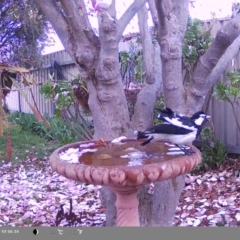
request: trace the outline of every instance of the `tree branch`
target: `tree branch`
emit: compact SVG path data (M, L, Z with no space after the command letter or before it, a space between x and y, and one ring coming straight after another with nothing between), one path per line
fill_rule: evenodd
M84 3L83 5L81 0L78 1L78 3L75 1L68 1L60 0L61 4L62 7L65 14L66 19L71 29L73 34L75 37L75 39L81 39L82 42L88 41L85 37L83 33L84 28L88 28L91 29L91 25L87 26L86 17L85 5Z
M110 6L109 7L108 12L112 18L113 17L115 20L116 18L116 0L112 0L112 2Z
M185 33L187 26L188 17L185 16L188 15L189 17L189 10L188 12L189 6L189 1L174 1L174 4L173 9L175 10L177 19L179 20L181 26L186 28L184 28L181 30Z
M89 20L87 11L85 2L83 1L85 0L73 0L77 3L76 4L77 7L81 6L82 7L84 16L85 16L84 21L87 23L85 23L89 29L90 27L91 29L91 25ZM78 9L79 11L79 8Z
M162 71L160 55L160 48L158 43L153 44L151 35L147 24L148 14L146 6L144 6L137 12L141 39L143 52L143 58L144 72L145 85L142 89L137 96L137 101L134 108L134 113L132 119L134 127L139 130L144 130L152 124L152 118L155 105L158 98L160 94L161 85L162 81Z
M90 23L87 12L85 4L83 0L70 1L60 0L63 9L68 23L71 28L73 36L75 36L76 41L80 41L82 43L80 44L85 44L89 45L90 42L94 45L98 42L97 37L94 32Z
M238 51L236 49L238 43L238 39L233 45L234 40L240 35L240 15L236 15L238 16L232 20L221 29L218 31L216 36L211 45L202 57L200 58L194 71L193 78L189 87L187 90L186 94L188 98L187 101L187 109L193 109L197 110L201 108L205 97L212 85L219 79L215 79L219 75L216 73L217 69L221 71L225 70L220 70L220 64L227 64L224 59L228 54L230 54L226 60L230 62L231 56L234 56L234 51ZM221 58L221 61L213 73L213 70L220 60ZM228 49L231 44L232 48ZM223 54L226 56L222 58Z
M159 24L158 16L156 15L158 15L157 10L155 5L155 1L153 0L148 0L149 9L151 14L152 20L154 24L155 27L158 28Z
M74 61L78 64L82 71L82 75L83 79L88 78L89 74L93 76L93 73L89 71L93 65L96 57L95 55L99 48L99 41L91 27L90 23L88 19L85 5L83 0L76 0L73 4L73 1L63 1L63 9L58 6L55 0L37 0L37 3L53 26L64 46L66 50L70 55ZM67 18L63 15L66 14ZM87 67L88 71L86 71ZM79 21L79 23L76 22Z
M206 95L209 89L215 85L228 66L232 60L236 55L239 51L240 43L240 34L234 41L227 49L225 53L222 55L217 64L213 69L206 81L207 82L206 89L207 90L203 91L203 95Z
M164 31L164 29L166 26L166 20L165 18L166 12L163 5L163 0L155 0L155 5L157 12L158 20L159 24L158 33L159 31L159 36L162 36Z
M140 31L141 40L143 53L143 60L145 76L145 81L149 84L150 84L154 83L155 79L154 80L153 72L154 66L152 57L153 55L153 46L152 39L148 26L147 22L148 18L147 14L147 10L145 6L143 6L138 12L137 14L138 18L138 23Z
M82 7L83 15L85 15L81 18L82 20L81 24L83 27L83 33L84 33L86 38L91 42L93 46L98 47L99 43L98 37L96 35L89 20L87 11L85 2L83 1L85 0L74 0L76 4L77 7L81 6ZM78 9L79 11L79 8Z
M124 13L118 21L117 32L117 41L119 42L126 27L129 23L130 21L141 7L148 1L146 0L137 0L139 1L134 1Z
M36 0L37 3L52 25L57 34L61 40L62 43L65 48L66 49L70 51L70 49L68 41L70 37L70 34L67 22L65 17L59 6L57 4L55 0Z
M156 8L158 12L159 26L158 42L161 47L161 54L164 80L163 78L163 88L165 104L167 107L171 108L176 111L183 112L184 110L184 89L182 77L182 49L184 37L184 29L186 28L188 16L188 8L185 8L187 0L163 0L161 1L155 0ZM184 19L178 19L179 10L184 13L180 16ZM175 6L177 1L180 1L179 4L180 9L176 9Z

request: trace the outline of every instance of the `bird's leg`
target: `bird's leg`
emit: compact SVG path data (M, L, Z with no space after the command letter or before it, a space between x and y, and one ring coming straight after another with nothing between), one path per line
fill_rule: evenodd
M177 147L187 155L191 155L195 153L191 148L189 150L184 147L185 146L181 146L177 144L176 145Z

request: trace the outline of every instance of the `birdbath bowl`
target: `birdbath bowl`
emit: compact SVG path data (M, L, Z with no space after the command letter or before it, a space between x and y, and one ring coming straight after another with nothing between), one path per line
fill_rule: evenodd
M169 146L162 142L152 142L145 146L141 146L142 140L125 139L118 143L108 142L99 145L99 142L93 141L78 142L66 145L54 151L50 157L50 164L53 170L65 177L80 182L89 184L106 186L115 192L117 198L115 204L117 211L117 217L116 226L140 226L139 219L137 193L144 185L169 179L188 173L200 163L201 159L201 153L195 147L191 146L195 153L191 155L185 155L172 151Z

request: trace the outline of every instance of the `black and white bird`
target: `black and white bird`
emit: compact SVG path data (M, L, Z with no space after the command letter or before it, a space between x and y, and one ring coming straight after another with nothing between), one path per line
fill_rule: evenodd
M136 131L137 139L142 139L146 138L147 140L140 145L144 146L152 141L166 141L170 142L174 144L184 152L184 153L189 154L194 153L191 151L187 151L184 145L187 144L191 144L197 137L200 133L202 129L203 124L211 117L207 115L204 112L200 111L192 115L192 117L188 117L184 115L173 112L170 108L165 108L164 110L160 110L160 113L157 118L161 120L165 123L158 125L153 126L144 131L145 132Z
M201 132L202 128L202 127L210 116L206 115L203 111L199 111L194 114L190 118L182 114L177 114L179 113L173 112L170 108L166 108L158 111L160 111L160 113L157 117L158 119L163 121L163 122L171 124L179 127L183 127L183 128L192 130L194 127L197 128L197 133L196 138L198 137Z

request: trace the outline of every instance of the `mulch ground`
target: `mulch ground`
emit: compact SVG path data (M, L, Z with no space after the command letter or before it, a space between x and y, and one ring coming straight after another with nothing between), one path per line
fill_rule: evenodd
M16 164L8 163L0 166L0 226L105 226L105 210L101 205L99 197L99 192L100 186L96 186L77 183L52 172L47 159L42 159L31 157L21 163ZM186 178L186 185L182 193L179 204L176 210L174 221L174 226L240 226L240 161L232 159L228 161L228 165L223 165L219 170L211 171L197 175L195 174L188 174Z

